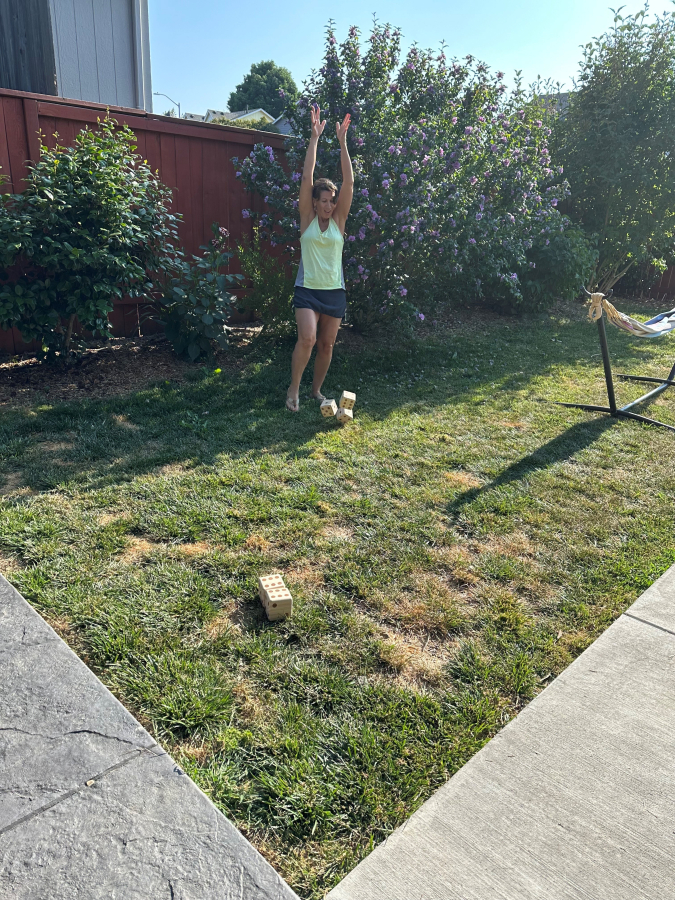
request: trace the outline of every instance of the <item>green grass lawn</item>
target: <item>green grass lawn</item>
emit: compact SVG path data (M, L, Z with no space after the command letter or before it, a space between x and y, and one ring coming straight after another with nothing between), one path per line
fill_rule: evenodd
M460 317L454 325L421 328L413 338L345 336L326 384L333 396L345 387L358 393L354 424L341 429L306 399L298 416L284 410L290 344L261 345L245 351L237 374L195 368L191 379L105 400L19 408L2 413L0 432L0 568L124 703L136 715L305 900L319 898L483 745L675 560L673 433L539 402L539 398L604 400L597 332L577 305L527 320ZM675 347L672 339L642 343L612 329L608 337L617 371L666 373ZM280 623L267 623L256 595L257 576L282 571L295 599L294 616ZM675 424L675 397L666 394L645 412ZM619 385L622 402L639 395L639 386ZM623 302L625 311L642 316L658 311Z

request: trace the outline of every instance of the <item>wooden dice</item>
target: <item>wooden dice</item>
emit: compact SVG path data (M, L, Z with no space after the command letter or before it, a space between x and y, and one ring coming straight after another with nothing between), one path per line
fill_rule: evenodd
M321 412L324 417L332 417L337 414L338 408L335 400L331 399L326 399L321 403L320 408Z
M349 408L342 408L342 407L338 409L336 417L339 422L343 425L353 421L353 411Z
M291 593L285 585L281 574L276 573L266 576L261 576L258 580L258 593L269 620L273 621L288 617L292 612L293 601Z
M340 400L338 405L339 409L350 410L355 406L356 398L356 394L348 391L343 391L341 395Z

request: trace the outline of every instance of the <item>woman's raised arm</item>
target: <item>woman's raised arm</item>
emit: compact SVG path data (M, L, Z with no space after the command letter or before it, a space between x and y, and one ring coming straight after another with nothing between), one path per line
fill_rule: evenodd
M314 215L312 200L313 179L316 162L318 141L325 127L326 121L321 122L319 106L312 106L310 110L311 118L311 135L305 158L299 194L300 232L304 232L311 222Z
M341 232L344 232L353 197L354 177L351 161L346 142L346 137L350 122L350 114L346 114L342 124L336 122L336 131L341 150L342 184L333 216Z

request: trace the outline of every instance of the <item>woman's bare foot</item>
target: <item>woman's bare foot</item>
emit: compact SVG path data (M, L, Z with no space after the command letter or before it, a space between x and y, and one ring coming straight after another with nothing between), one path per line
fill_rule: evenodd
M286 408L291 411L298 412L299 408L299 398L298 393L293 393L289 389L286 400Z
M320 392L322 391L312 391L311 398L320 401L318 402L322 402L327 398Z

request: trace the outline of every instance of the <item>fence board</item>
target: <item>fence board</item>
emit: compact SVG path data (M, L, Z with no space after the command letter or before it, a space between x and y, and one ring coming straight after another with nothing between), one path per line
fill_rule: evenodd
M0 174L9 180L4 185L0 185L0 190L4 193L12 192L11 175L11 169L8 145L8 139L5 124L4 103L0 102Z
M192 207L191 211L192 231L192 253L200 255L199 245L206 244L211 232L211 222L205 222L203 196L204 191L203 174L203 161L202 154L203 142L196 140L191 140L189 144L190 160L190 196Z
M191 196L189 138L176 134L175 139L176 173L176 189L174 202L177 210L181 212L183 217L179 230L180 239L188 253L192 253L194 245L192 207Z
M27 172L25 161L29 158L23 104L21 99L12 97L6 99L4 104L5 114L5 127L7 138L10 174L13 192L21 192L24 188L24 182Z

